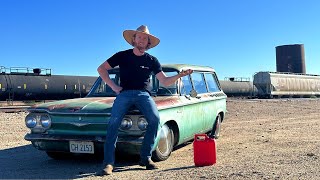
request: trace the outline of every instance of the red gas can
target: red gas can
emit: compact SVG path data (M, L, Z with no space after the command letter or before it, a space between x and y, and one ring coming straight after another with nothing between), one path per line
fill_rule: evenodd
M195 166L207 166L212 165L216 163L216 146L215 139L213 138L208 137L206 134L195 134L194 139L193 145L194 151L194 160Z

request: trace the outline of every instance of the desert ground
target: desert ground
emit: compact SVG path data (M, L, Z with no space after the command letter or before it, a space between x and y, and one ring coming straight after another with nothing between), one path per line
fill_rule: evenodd
M29 132L24 123L25 112L5 113L0 111L0 179L88 179L92 180L99 179L196 179L306 179L320 179L320 99L296 99L227 99L227 105L228 113L222 124L221 135L217 142L217 163L211 166L195 167L193 159L193 141L187 143L175 149L168 160L156 163L160 166L158 170L145 170L137 165L139 159L135 156L117 156L115 172L109 176L96 176L95 173L101 169L101 160L85 156L63 160L54 160L48 157L44 152L36 150L29 142L24 140L24 135Z

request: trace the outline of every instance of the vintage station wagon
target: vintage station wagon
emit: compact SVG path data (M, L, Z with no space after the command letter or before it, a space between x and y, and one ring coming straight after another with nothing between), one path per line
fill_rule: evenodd
M220 126L225 116L226 110L226 95L221 89L217 76L213 68L204 66L199 66L180 64L170 64L168 65L163 65L163 71L169 76L175 75L183 70L190 69L195 70L192 74L181 78L174 84L170 86L164 86L156 79L154 74L150 78L150 85L149 90L155 101L160 115L160 122L161 128L158 133L157 142L154 146L153 159L158 161L165 160L169 157L174 147L193 139L195 134L213 132L216 139L219 138ZM85 98L81 98L57 101L36 105L28 109L29 113L26 117L25 122L27 127L32 131L25 135L25 139L32 142L33 146L40 150L44 150L51 157L57 159L73 154L87 153L92 154L102 154L105 140L106 130L111 113L112 105L116 95L99 77ZM131 107L122 121L117 142L117 151L135 154L139 153L144 134L148 125L143 115L135 107ZM119 69L115 68L109 71L110 77L114 82L119 84Z

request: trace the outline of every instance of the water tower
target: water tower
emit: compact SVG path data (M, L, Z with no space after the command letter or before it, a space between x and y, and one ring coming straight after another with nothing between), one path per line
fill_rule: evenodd
M294 44L292 45L287 45L277 46L276 49L276 64L277 72L286 72L297 73L306 74L305 62L305 58L304 45L302 44Z

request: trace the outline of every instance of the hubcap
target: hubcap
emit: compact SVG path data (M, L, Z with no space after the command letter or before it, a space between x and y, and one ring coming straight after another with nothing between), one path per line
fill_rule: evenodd
M170 153L172 145L172 135L171 131L168 127L168 125L167 127L166 125L161 128L160 137L160 139L158 143L158 148L159 152L164 155L168 155Z

